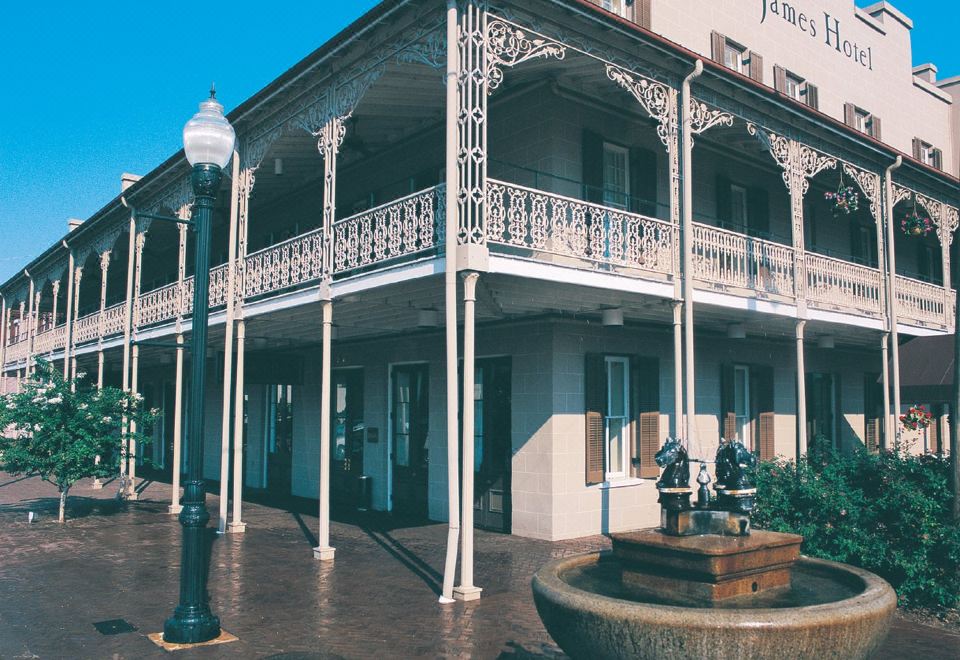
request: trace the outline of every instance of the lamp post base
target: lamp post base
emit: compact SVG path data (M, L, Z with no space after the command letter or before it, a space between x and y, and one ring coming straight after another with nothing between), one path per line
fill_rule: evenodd
M176 608L174 615L164 623L163 640L168 643L177 644L196 644L209 641L219 636L221 632L219 618L212 614L209 607Z

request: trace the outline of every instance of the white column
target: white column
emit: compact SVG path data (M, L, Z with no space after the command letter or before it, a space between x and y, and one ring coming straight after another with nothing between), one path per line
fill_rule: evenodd
M681 438L685 427L683 413L683 339L682 330L683 302L676 299L672 304L673 310L673 332L674 386L674 407L673 434L676 439Z
M130 393L130 367L132 320L134 310L133 293L135 250L137 229L135 217L131 214L128 230L128 253L125 313L122 374L122 390ZM122 443L120 467L121 494L126 493L127 453L128 443L127 420L124 416L122 426L123 439Z
M168 513L174 515L179 514L182 508L180 502L181 454L182 447L183 387L184 338L182 333L177 335L175 389L173 441L173 457L172 474L171 503L168 507Z
M34 323L34 283L33 279L25 269L24 273L29 278L28 309L28 318L26 326L27 355L26 362L25 375L29 376L31 371L32 361L33 344L32 340Z
M459 489L457 433L458 429L457 362L456 269L457 240L459 223L459 203L457 197L459 177L458 151L459 139L458 127L459 81L458 13L456 0L447 0L446 40L447 58L446 73L445 158L445 318L446 370L446 414L448 505L448 534L441 596L438 601L442 604L454 603L453 592L459 536Z
M231 399L233 388L233 345L235 304L237 224L239 196L240 158L238 153L235 149L232 160L231 199L229 222L228 255L228 268L224 352L223 401L221 423L220 479L219 500L218 533L222 534L226 533L228 520L229 478L230 471Z
M806 406L805 373L804 333L806 320L797 320L795 329L796 349L796 365L797 373L796 380L797 430L796 457L798 462L808 453Z
M475 421L474 416L475 390L475 313L476 285L480 275L474 271L464 276L464 339L462 423L462 449L463 457L462 480L462 528L461 583L454 591L455 599L467 601L480 599L482 589L473 585L474 497L475 453L474 448Z
M74 345L71 346L69 363L70 365L70 376L73 380L71 387L75 392L76 384L75 382L77 374L77 360L75 348L75 330L79 307L79 290L82 279L83 270L83 266L76 266L74 272L74 280L73 284L74 296L72 302L72 317L74 329L70 334L70 338ZM67 361L65 359L65 367Z
M883 419L883 428L884 432L879 445L880 451L885 451L889 449L890 443L890 439L893 435L893 427L891 423L892 419L889 414L890 406L890 388L889 365L889 334L883 333L881 337L882 367L883 399L883 404L885 413Z
M132 339L136 340L140 321L139 307L142 278L142 259L145 242L146 230L136 233L135 250L134 288L132 297L131 332ZM126 499L133 501L137 501L139 496L136 490L136 472L137 442L131 434L128 446L129 454L129 461ZM138 395L139 363L139 347L135 342L131 349L131 359L130 392L134 395ZM138 429L135 421L131 420L129 426L131 433L136 434Z
M232 519L228 525L228 532L235 533L243 533L246 525L242 521L243 463L244 418L245 404L245 354L245 321L241 317L237 322L237 339L236 388L234 396L233 449L233 474Z
M887 268L888 317L892 371L893 411L890 430L894 448L899 445L900 432L898 423L901 407L899 359L898 314L898 307L896 291L896 269L893 214L894 210L892 178L892 172L900 167L902 163L902 156L897 156L895 163L886 169L884 182L885 218L887 233ZM890 416L890 409L885 412ZM886 440L888 447L891 440Z
M6 301L6 297L0 292L0 380L5 379L6 353L8 326L8 311ZM3 380L3 388L2 393L6 393L5 382L7 381Z
M111 250L106 250L100 254L101 281L100 282L100 301L98 321L98 387L102 389L103 385L104 358L103 341L105 330L105 315L108 273L111 256Z
M330 470L331 370L332 314L332 301L328 299L322 302L322 363L320 415L320 462L319 485L319 523L318 546L313 549L314 558L323 561L334 560L335 549L330 546L329 519Z
M72 343L72 335L74 298L80 292L75 292L74 287L73 273L75 265L75 255L72 249L67 248L68 252L67 287L67 293L65 327L64 362L63 375L66 380L69 374L69 366L71 361Z
M682 185L683 282L685 346L686 430L687 449L692 458L701 459L707 458L696 436L695 360L693 296L694 292L692 265L693 249L692 202L692 122L690 85L692 80L700 76L703 69L703 61L697 60L694 70L683 81L681 92L681 109L683 120L682 137Z
M50 327L50 332L57 327L57 318L59 298L60 280L56 280L52 284L53 299L51 324ZM51 341L50 354L51 352L51 368L52 366L52 354L54 350L54 346ZM66 363L66 356L65 361Z

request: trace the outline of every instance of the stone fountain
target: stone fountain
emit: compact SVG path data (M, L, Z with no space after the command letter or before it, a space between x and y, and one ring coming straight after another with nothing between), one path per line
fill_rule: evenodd
M716 459L716 498L709 497L710 476L701 462L697 503L690 504L689 459L681 443L669 439L655 458L664 471L658 483L662 526L612 535L613 553L591 553L560 559L543 567L533 578L533 592L538 612L552 638L573 658L741 658L866 658L881 645L896 607L896 593L883 579L855 567L800 556L801 536L751 529L749 516L757 493L752 477L756 459L739 441L721 442Z

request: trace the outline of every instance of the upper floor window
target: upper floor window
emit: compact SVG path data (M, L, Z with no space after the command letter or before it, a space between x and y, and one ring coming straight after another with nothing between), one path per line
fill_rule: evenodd
M763 82L763 57L754 51L750 51L742 45L715 31L711 35L711 59L739 73L746 75L759 82Z
M605 142L603 146L603 203L608 206L626 210L628 206L630 191L629 153L627 149L621 146Z
M793 99L799 102L804 103L813 108L818 109L818 88L802 77L778 65L774 65L774 85L776 90Z
M852 127L863 134L868 135L876 139L881 139L880 128L880 119L871 113L851 103L846 103L844 110L844 120L847 125Z
M923 163L931 167L942 169L942 151L936 148L932 145L918 138L914 138L913 143L913 157Z
M626 18L627 16L627 4L626 0L600 0L600 6L604 9L619 16Z

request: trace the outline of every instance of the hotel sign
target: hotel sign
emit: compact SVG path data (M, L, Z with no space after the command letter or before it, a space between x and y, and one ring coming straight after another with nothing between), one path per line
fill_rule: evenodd
M822 11L822 21L819 13L813 14L808 13L797 3L786 2L779 0L761 0L762 10L760 23L764 24L768 18L772 20L780 19L814 39L820 40L824 45L833 49L867 69L873 70L873 58L872 47L863 45L845 38L840 20L826 11Z

